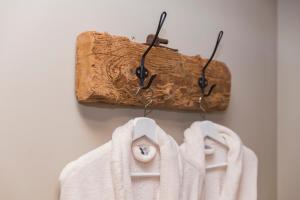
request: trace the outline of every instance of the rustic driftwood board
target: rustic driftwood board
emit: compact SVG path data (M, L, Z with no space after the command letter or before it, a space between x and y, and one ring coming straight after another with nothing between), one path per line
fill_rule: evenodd
M150 89L135 96L138 86L138 80L135 74L136 67L139 66L141 56L148 46L143 44L131 41L127 37L113 36L107 33L85 32L79 35L77 39L76 60L76 94L77 98L80 103L89 103L94 102L142 107L151 93ZM207 61L199 56L186 56L166 48L158 47L153 47L146 58L145 65L151 74L157 74L156 78L152 84L151 88L153 93L151 108L166 109L191 110L200 110L199 104L200 90L197 83L202 67ZM224 63L217 61L212 61L206 71L206 74L209 84L217 84L210 97L205 98L204 106L207 112L225 110L229 103L231 83L231 76L227 67Z

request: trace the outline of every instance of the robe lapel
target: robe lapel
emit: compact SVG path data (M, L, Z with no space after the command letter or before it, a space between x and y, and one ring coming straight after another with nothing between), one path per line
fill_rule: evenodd
M181 186L181 175L182 177L181 171L182 173L181 166L181 161L179 158L179 151L177 143L168 135L163 132L163 130L158 127L157 128L159 138L159 142L161 155L160 168L160 196L159 200L178 200Z
M131 128L131 120L128 123L116 129L112 136L112 150L111 167L112 179L115 196L115 200L133 200L130 173L130 161L129 154L131 151L130 146L131 148L131 134L130 136Z
M183 159L184 160L183 165L183 169L184 173L183 175L183 179L182 200L200 200L205 178L205 156L203 152L204 143L202 135L201 136L199 127L192 125L191 127L185 130L184 135L184 142L180 148Z
M242 149L243 145L240 139L236 133L225 127L220 125L217 125L219 131L224 137L228 145L229 149L227 155L227 160L228 164L225 178L223 187L221 192L220 199L221 200L236 200L238 199L238 195L241 177L242 173L242 169L243 153Z

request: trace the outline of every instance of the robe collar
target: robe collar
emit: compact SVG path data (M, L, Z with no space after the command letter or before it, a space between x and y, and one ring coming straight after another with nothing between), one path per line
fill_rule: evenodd
M131 120L124 125L116 129L112 137L112 148L111 169L115 196L115 200L133 200L133 195L131 179L130 173L130 163L132 135L133 128L134 124L134 120ZM158 126L157 125L156 130L158 136L158 141L160 156L160 174L159 195L159 199L164 200L178 200L181 182L181 163L179 157L178 147L177 143Z
M219 196L219 200L235 200L237 199L240 182L242 171L243 149L243 145L238 135L231 130L221 125L214 123L214 124L218 131L224 138L228 146L227 159L228 166L226 168L226 172L222 186ZM199 179L199 189L198 193L202 193L204 181L205 181L205 171L206 166L205 157L205 145L203 135L202 136L203 131L201 128L201 124L202 122L198 121L193 123L190 128L186 130L184 135L185 139L183 156L199 170L199 177L194 177Z

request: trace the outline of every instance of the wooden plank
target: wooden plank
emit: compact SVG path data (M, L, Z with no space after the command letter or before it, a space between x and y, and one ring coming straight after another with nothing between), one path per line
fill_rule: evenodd
M85 32L79 35L77 39L76 60L76 95L79 102L82 103L100 102L101 103L143 107L146 98L150 91L144 92L137 96L135 94L138 87L138 80L135 74L135 69L139 65L141 56L148 46L131 41L127 37L113 36L107 33ZM199 56L186 56L166 48L157 47L153 47L146 58L145 65L151 74L158 74L151 87L153 94L151 107L159 109L200 110L199 104L200 90L197 83L202 67L207 61ZM206 75L209 83L217 85L210 96L205 99L204 106L207 112L225 110L229 103L231 83L231 76L227 67L224 63L217 61L212 61L206 71Z

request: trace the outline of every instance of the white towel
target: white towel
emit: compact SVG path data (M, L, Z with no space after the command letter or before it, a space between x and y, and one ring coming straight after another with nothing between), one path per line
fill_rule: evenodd
M184 194L183 199L188 200L257 200L257 160L256 156L253 152L243 145L239 137L231 130L223 126L216 124L214 124L218 131L224 138L227 144L228 150L218 143L208 140L204 141L202 133L201 124L206 122L195 122L184 133L185 138L184 142L180 147L183 158L189 162L194 164L194 168L185 169L183 182ZM207 165L225 162L229 163L227 167L208 170L205 169ZM214 150L214 155L205 155L205 145L213 146ZM188 188L190 183L195 183L189 190Z
M158 169L160 173L160 178L131 178L130 174L133 169L149 170L149 166L145 164L139 166L132 157L131 152L131 145L133 125L133 120L130 120L129 122L115 130L111 141L96 149L86 154L67 165L61 174L60 178L61 188L60 200L141 200L139 199L148 200L158 199L165 200L179 200L181 185L181 161L178 146L175 141L160 128L157 125L157 130L159 145L159 159L154 159L150 165L154 168Z

